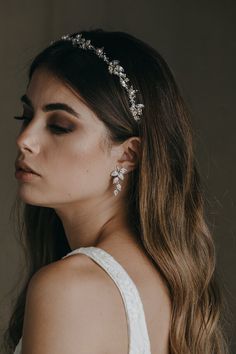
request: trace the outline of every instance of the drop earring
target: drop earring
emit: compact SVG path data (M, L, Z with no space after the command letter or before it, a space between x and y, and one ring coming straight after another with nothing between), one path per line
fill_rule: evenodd
M128 172L129 171L125 168L121 168L117 166L116 165L116 169L112 171L110 175L113 177L113 184L116 184L116 187L114 191L113 192L115 196L120 192L122 187L121 188L120 180L124 180L124 174Z

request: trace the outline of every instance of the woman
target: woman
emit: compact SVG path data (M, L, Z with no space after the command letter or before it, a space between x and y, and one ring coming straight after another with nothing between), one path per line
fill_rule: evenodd
M99 29L67 35L52 43L35 58L30 67L27 91L21 98L24 109L23 116L15 118L24 120L17 141L19 151L16 161L16 177L19 183L17 203L22 241L25 246L28 271L23 288L16 303L5 338L9 349L21 354L88 353L216 354L228 352L221 325L222 301L216 279L214 242L204 219L203 200L197 164L194 154L189 114L170 69L158 52L140 40L124 32L109 32Z

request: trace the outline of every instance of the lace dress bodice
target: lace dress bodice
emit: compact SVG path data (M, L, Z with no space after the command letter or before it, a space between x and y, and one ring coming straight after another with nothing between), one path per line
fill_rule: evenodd
M80 247L66 254L62 259L74 254L79 253L85 254L91 258L104 269L115 283L122 297L125 308L127 322L129 345L128 354L151 354L150 343L144 310L138 289L124 268L111 255L101 248L92 246L90 247ZM21 354L21 348L22 336L15 349L14 354Z

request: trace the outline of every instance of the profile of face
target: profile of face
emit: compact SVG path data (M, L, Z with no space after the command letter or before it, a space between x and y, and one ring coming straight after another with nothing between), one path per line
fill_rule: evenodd
M24 112L23 116L27 117L21 128L16 141L19 150L17 159L25 161L28 165L40 175L28 181L18 180L18 193L21 199L28 204L56 208L66 204L94 198L114 198L112 180L110 174L115 168L120 152L119 144L108 150L104 143L107 131L103 122L99 120L93 111L79 99L78 95L74 94L65 84L45 69L40 68L35 71L27 88L26 94L27 98L23 103ZM63 107L44 107L54 103L63 103L73 109L68 113Z

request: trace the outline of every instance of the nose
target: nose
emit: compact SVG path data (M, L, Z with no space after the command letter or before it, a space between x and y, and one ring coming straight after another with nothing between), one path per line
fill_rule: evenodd
M28 150L29 151L36 154L39 152L39 146L38 135L36 131L33 132L33 129L28 129L31 127L27 126L26 128L19 133L16 139L16 144L20 151Z

